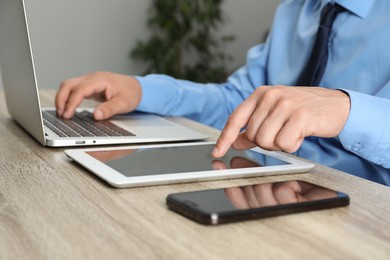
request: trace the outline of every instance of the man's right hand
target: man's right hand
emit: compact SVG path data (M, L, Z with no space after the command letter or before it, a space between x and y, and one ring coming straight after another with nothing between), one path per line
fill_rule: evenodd
M66 119L68 119L72 117L77 107L82 103L83 99L93 99L102 103L96 107L93 114L95 120L104 120L116 114L126 113L135 109L141 101L142 91L141 87L137 80L134 77L106 72L96 72L79 77L68 79L62 83L56 95L55 103L58 115Z

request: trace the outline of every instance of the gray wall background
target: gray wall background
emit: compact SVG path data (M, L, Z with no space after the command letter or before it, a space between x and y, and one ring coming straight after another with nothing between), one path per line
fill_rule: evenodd
M64 79L81 75L92 71L103 70L119 73L136 75L142 73L145 67L136 63L129 58L129 52L134 46L137 40L148 38L149 34L145 26L147 8L151 1L139 0L42 0L38 1L26 1L28 16L38 80L40 88L57 88ZM270 26L278 1L274 0L263 1L253 0L226 0L224 6L229 22L220 31L224 34L234 34L236 38L235 42L227 44L224 51L232 54L234 60L229 66L229 70L233 71L245 63L246 53L249 48L262 40L264 34ZM0 79L0 88L2 88L1 77Z

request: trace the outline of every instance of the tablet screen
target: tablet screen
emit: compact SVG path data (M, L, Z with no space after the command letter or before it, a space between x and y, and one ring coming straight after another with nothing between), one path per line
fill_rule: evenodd
M222 158L217 159L212 157L211 154L214 144L208 144L206 145L167 147L117 150L97 151L91 151L86 153L96 159L114 169L118 172L128 177L135 176L141 176L161 174L167 174L188 172L207 171L219 169L234 169L266 166L285 165L290 163L250 150L242 151L231 150Z

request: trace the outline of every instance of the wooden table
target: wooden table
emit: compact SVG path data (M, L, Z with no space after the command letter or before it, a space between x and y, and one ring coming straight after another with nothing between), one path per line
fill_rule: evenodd
M112 188L82 168L68 160L61 149L43 147L15 123L8 114L2 91L0 98L0 259L299 259L390 259L390 188L322 166L317 165L310 173L229 180L122 189ZM347 207L210 227L195 223L167 209L165 199L169 193L286 180L292 179L305 180L346 192L351 196L351 205ZM186 119L177 118L172 120L202 131L215 139L219 132ZM42 91L42 104L52 105L53 91Z

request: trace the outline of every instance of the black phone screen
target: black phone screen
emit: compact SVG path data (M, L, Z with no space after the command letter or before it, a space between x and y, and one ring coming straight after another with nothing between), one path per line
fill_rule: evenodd
M347 194L304 181L296 180L291 181L277 182L225 188L172 194L167 197L167 204L169 208L183 215L203 224L218 224L250 219L270 217L313 210L325 209L334 207L345 206L349 204L349 198Z

